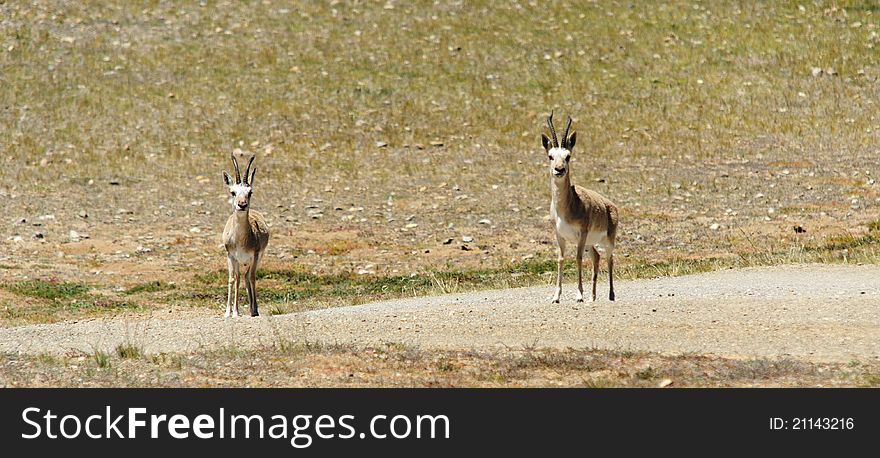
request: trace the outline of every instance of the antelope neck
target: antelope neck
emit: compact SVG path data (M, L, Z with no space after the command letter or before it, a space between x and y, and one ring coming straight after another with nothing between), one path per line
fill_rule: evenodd
M551 182L552 198L553 202L558 206L562 205L563 206L567 204L572 190L570 180L570 171L566 171L565 176L560 179L552 176L550 178Z

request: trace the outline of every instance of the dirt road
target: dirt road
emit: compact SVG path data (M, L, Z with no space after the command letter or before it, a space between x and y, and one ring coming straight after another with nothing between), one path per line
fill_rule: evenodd
M877 360L880 356L880 269L876 266L842 266L808 265L724 271L680 277L617 282L618 302L607 302L607 285L600 285L600 300L593 303L574 303L575 286L565 285L562 304L550 304L551 287L511 289L398 300L270 317L223 319L219 306L215 317L127 321L121 318L0 329L0 352L42 353L91 352L95 348L110 352L126 340L143 347L147 353L185 351L233 346L264 346L286 341L303 341L362 345L398 342L425 348L468 349L472 348L583 347L657 351L663 353L708 353L732 357L792 357L815 361Z

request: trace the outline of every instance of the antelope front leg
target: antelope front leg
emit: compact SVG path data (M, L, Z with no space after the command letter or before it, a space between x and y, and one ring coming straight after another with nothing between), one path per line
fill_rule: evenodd
M231 314L231 309L233 301L233 293L234 271L233 260L230 258L228 258L228 289L226 309L224 315L225 318L229 318Z
M563 267L564 259L565 243L563 239L557 235L558 254L557 258L558 264L557 274L556 291L552 299L552 303L559 303L560 301L562 290L562 285Z
M255 281L256 263L251 265L246 275L246 279L249 296L250 310L251 316L254 317L259 316L257 303L256 296Z
M600 256L598 252L595 247L591 247L590 251L592 264L592 285L591 302L596 301L597 295L596 291L598 274L599 268Z
M577 249L577 253L576 260L577 264L578 280L578 291L577 295L576 302L583 302L583 283L582 279L583 259L583 255L585 243L585 237L581 237L578 244Z
M234 306L232 316L234 318L238 318L239 314L239 302L240 270L240 266L237 262L234 267L234 275L235 279L234 290Z

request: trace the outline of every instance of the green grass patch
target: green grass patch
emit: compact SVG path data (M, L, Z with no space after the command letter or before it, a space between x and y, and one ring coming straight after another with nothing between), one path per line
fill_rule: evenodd
M64 282L40 280L31 281L16 283L6 286L6 289L16 294L30 297L50 300L54 300L83 297L93 288L89 285L73 282Z
M116 355L123 359L127 359L138 358L144 355L144 351L141 347L130 342L126 342L121 344L116 347Z
M109 354L100 350L95 349L93 353L93 359L95 363L98 368L106 368L110 367L111 358Z

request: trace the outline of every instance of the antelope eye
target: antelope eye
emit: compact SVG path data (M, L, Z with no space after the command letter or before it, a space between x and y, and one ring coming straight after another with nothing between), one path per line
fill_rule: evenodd
M231 191L230 190L230 194L231 196L235 196L235 193Z
M571 157L569 156L567 156L565 160L567 161L565 162L569 162Z
M552 158L553 160L552 155L548 155L548 159L552 160Z

